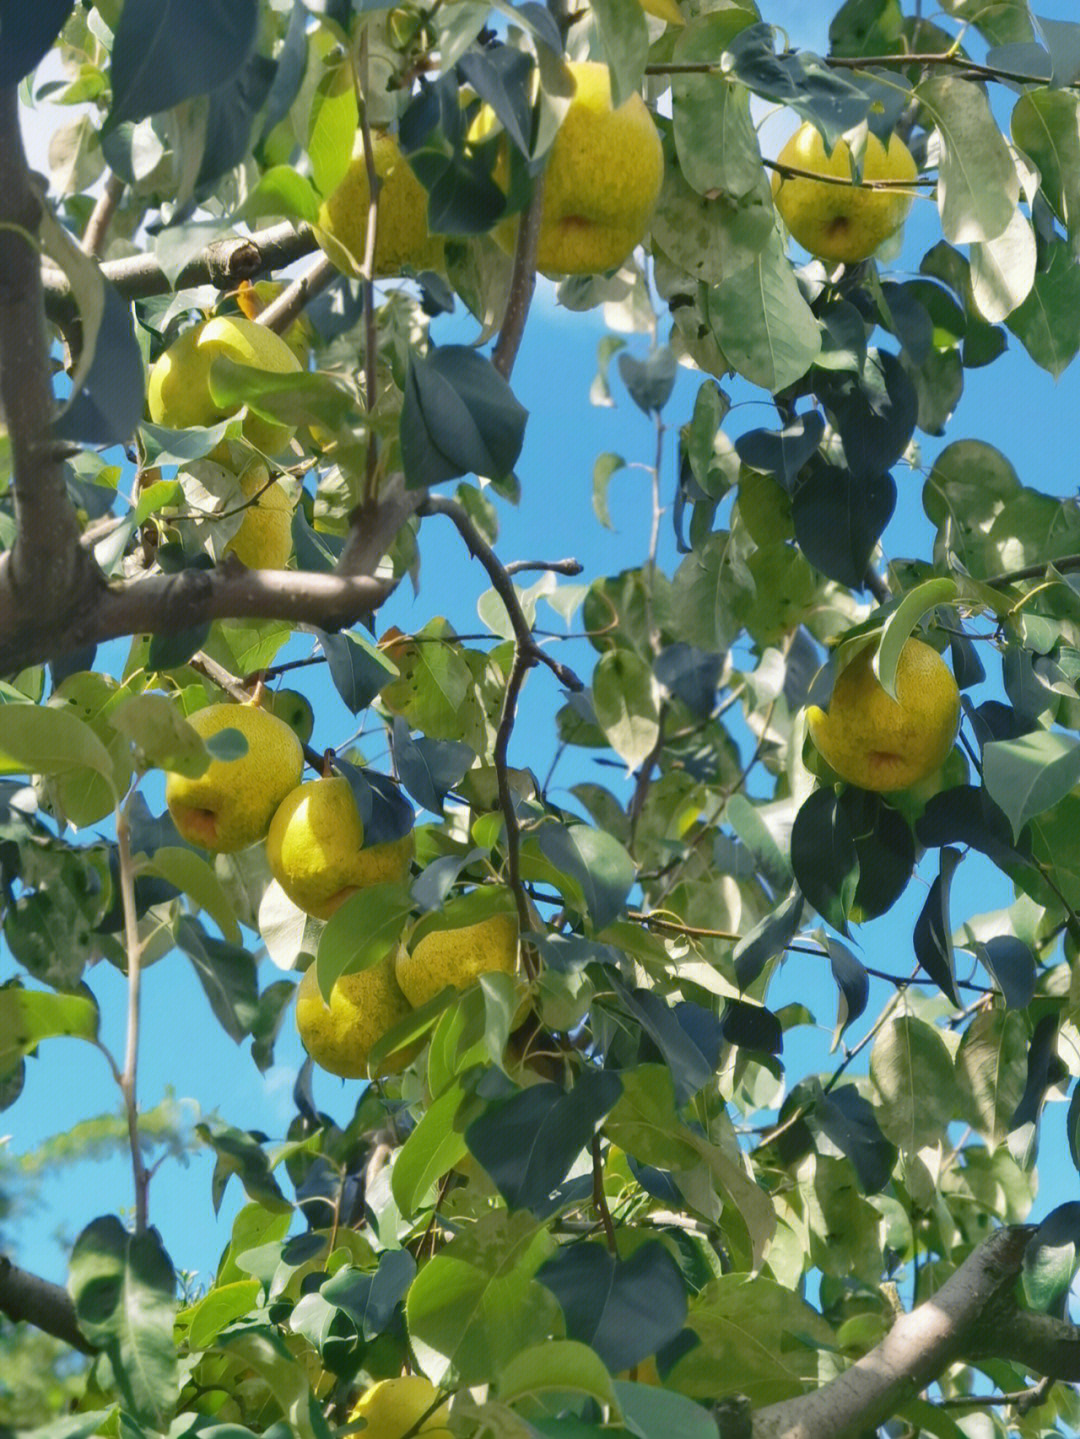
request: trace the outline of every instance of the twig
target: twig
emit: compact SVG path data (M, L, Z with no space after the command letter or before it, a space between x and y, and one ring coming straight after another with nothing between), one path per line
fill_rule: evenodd
M149 1176L143 1157L138 1125L137 1079L140 1013L142 943L138 931L128 807L136 790L132 790L131 795L116 811L117 849L120 893L124 920L124 941L127 965L128 999L125 1061L120 1083L126 1112L135 1192L135 1233L142 1235L147 1226Z
M509 562L504 566L506 573L510 575L530 571L548 571L573 577L583 573L583 565L575 559L568 558L555 561L532 561L522 560Z
M493 748L493 760L506 839L508 884L514 898L520 933L524 934L533 927L528 897L522 883L520 868L520 831L508 771L508 747L516 717L517 703L526 675L535 662L519 641L515 646L514 656ZM531 945L522 940L521 949L523 965L528 979L533 980L538 972L535 954Z
M365 26L360 33L357 78L360 126L364 162L369 191L369 204L365 237L365 249L361 270L365 340L364 366L365 372L364 394L365 414L370 417L375 407L377 395L377 333L374 303L374 284L379 217L378 201L381 184L375 165L374 148L366 104L368 85L368 32ZM377 469L377 445L374 426L369 424L367 438L365 483L363 501L367 505L374 501Z
M508 297L499 334L492 355L492 363L503 378L509 380L522 339L535 287L536 264L543 204L544 175L536 181L531 199L520 219Z
M602 1224L610 1253L615 1254L617 1250L616 1236L611 1214L608 1207L603 1185L603 1163L599 1133L594 1133L591 1144L593 1188L592 1197L594 1210Z
M856 189L887 191L896 191L908 194L914 190L937 188L937 180L931 177L908 179L869 179L855 180L854 178L814 171L777 160L763 159L761 164L785 178L809 180L826 184Z
M1046 1402L1050 1390L1057 1381L1047 1376L1028 1389L989 1395L983 1394L940 1398L935 1401L936 1407L946 1409L991 1406L1016 1406L1022 1414Z
M481 535L466 511L457 501L441 496L429 494L424 500L419 513L444 515L454 524L471 554L485 568L493 587L505 606L518 644L531 663L540 662L547 666L567 689L576 692L584 690L584 684L573 670L551 656L538 645L522 609L514 586L504 566Z
M113 216L123 194L125 186L124 182L117 174L110 172L103 190L97 201L85 228L81 244L85 253L95 257L101 254L107 241L108 232Z
M1074 554L1005 572L977 582L993 588L1001 588L1030 579L1045 579L1048 569L1052 568L1062 574L1080 571L1080 554Z
M310 301L333 281L339 272L327 256L321 255L305 273L294 280L258 314L256 322L282 335L299 316Z

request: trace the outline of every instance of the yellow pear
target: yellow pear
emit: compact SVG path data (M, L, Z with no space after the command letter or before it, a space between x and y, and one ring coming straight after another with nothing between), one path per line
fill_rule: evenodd
M872 255L884 241L902 226L915 191L900 189L880 190L825 182L799 177L785 177L774 171L771 182L775 203L792 236L810 253L830 261L854 264ZM838 141L828 156L820 132L807 121L784 146L778 157L780 163L819 174L852 180L851 152L845 141ZM910 152L899 136L891 134L887 150L873 133L868 134L862 169L863 180L915 180L918 170Z
M238 729L248 742L248 752L235 760L212 759L206 771L195 779L169 772L166 783L165 799L176 827L185 839L213 852L236 853L264 837L278 803L299 783L304 761L301 743L292 729L271 713L252 704L212 704L190 716L188 721L204 740L228 728Z
M363 847L363 826L350 785L343 776L332 776L304 782L285 796L271 820L265 847L272 872L290 900L306 913L327 920L352 893L372 885L402 880L408 872L414 848L412 832L394 841Z
M292 532L293 504L279 483L271 483L267 466L257 459L245 468L238 478L244 499L256 498L247 509L239 528L225 546L225 554L234 554L246 567L254 569L285 569L293 551Z
M547 275L593 274L610 270L620 265L645 236L664 179L662 147L657 128L641 96L635 93L613 110L608 66L587 61L568 64L576 88L551 148L545 170L537 268ZM512 249L518 226L513 222L497 227L495 237L506 249ZM501 165L494 178L505 185L506 167Z
M427 1002L449 984L460 990L468 988L481 974L496 971L512 974L517 971L518 929L516 917L501 912L477 923L452 929L429 931L408 951L403 945L398 951L396 963L397 981L410 1004L415 1008Z
M414 1431L414 1426L438 1399L438 1391L424 1376L404 1376L379 1381L364 1392L349 1415L350 1422L363 1418L368 1426L362 1431L363 1439L400 1439L413 1432L431 1439L452 1439L451 1431L446 1427L448 1416L448 1402L442 1404Z
M443 239L429 233L427 217L428 194L416 177L392 135L380 135L373 141L373 157L376 174L382 182L378 194L378 215L374 270L376 276L399 275L406 266L415 270L440 269L443 263ZM320 208L315 232L319 245L334 265L348 275L359 276L365 253L370 204L370 186L363 152L355 155L342 182Z
M235 296L240 311L249 320L255 321L265 308L280 296L286 287L284 282L262 279L254 282L242 281ZM301 315L285 330L282 337L296 357L302 369L306 369L314 332L310 321L306 315Z
M149 417L153 423L177 430L214 425L231 413L216 406L209 389L209 374L212 361L220 356L254 369L277 373L297 372L302 366L288 344L273 331L242 316L219 316L199 323L182 333L157 360L150 371L147 399ZM295 427L279 424L250 413L244 419L243 433L253 446L269 454L279 453L289 442Z
M952 673L936 651L921 640L909 639L901 652L896 671L896 701L887 694L872 671L873 645L867 647L843 670L836 681L827 713L813 705L806 710L809 730L816 747L838 775L863 789L884 792L904 789L937 770L953 746L959 720L959 692Z
M316 1064L331 1073L348 1078L369 1077L367 1059L372 1048L390 1028L408 1016L411 1008L395 979L393 955L388 955L384 960L360 972L341 976L331 990L329 1005L324 1000L318 985L314 963L307 969L298 987L296 999L296 1024L302 1043ZM383 1073L395 1073L407 1064L419 1046L413 1045L390 1056L379 1069Z

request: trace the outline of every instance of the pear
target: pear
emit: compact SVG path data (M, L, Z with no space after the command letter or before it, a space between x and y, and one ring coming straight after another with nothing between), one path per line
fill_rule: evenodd
M419 1428L413 1427L438 1399L438 1392L425 1376L410 1375L378 1381L364 1392L349 1415L350 1422L365 1419L364 1439L402 1439L403 1435L415 1433L428 1439L452 1439L451 1432L446 1426L449 1405L445 1403L435 1409Z
M415 270L443 268L443 239L429 234L427 216L428 196L391 135L376 136L373 145L374 169L381 182L378 194L378 217L374 263L375 276L396 276L407 266ZM354 157L342 182L321 207L314 233L321 248L335 266L347 274L358 277L365 255L370 203L370 188L365 157L361 152Z
M368 1078L368 1054L386 1031L409 1015L410 1006L395 980L393 955L388 955L384 960L360 972L340 976L331 990L329 1005L321 996L314 964L309 967L298 986L296 998L296 1024L303 1045L316 1064L331 1073L348 1078ZM381 1069L385 1074L399 1071L413 1056L419 1046L413 1045L388 1057Z
M414 849L412 832L395 840L363 848L363 826L350 785L343 776L331 776L302 783L282 800L270 823L266 847L271 870L286 894L303 912L327 920L353 892L373 885L400 880L408 873Z
M452 929L428 931L409 951L403 945L398 951L396 963L397 982L413 1008L421 1006L450 984L460 990L468 988L481 974L496 971L516 973L518 945L518 926L515 916L500 912L477 923Z
M646 235L663 180L663 153L657 128L641 95L631 94L617 109L612 106L610 71L605 64L585 61L567 65L576 87L554 141L546 165L536 268L546 275L601 273L618 267ZM516 221L496 227L495 239L510 250L516 238ZM504 161L496 171L495 180L505 187L508 173ZM484 120L479 117L478 137L483 138Z
M245 499L255 499L246 511L239 528L225 546L225 554L234 554L246 567L254 569L285 569L293 550L292 529L293 505L279 483L270 481L268 467L258 459L245 468L239 476L240 488Z
M147 396L148 413L152 422L175 430L215 425L230 413L216 405L209 387L209 370L214 359L221 356L254 369L278 373L299 371L301 366L289 345L275 332L242 316L219 316L199 323L182 333L155 362L150 373ZM286 447L296 427L275 423L249 412L244 421L243 432L253 447L273 455Z
M304 762L302 746L294 731L280 719L254 704L212 704L190 716L188 721L204 740L228 728L235 728L247 739L248 752L235 760L212 760L202 775L192 778L174 772L167 775L165 798L176 827L186 840L213 852L230 853L244 849L264 837L278 804L299 782Z

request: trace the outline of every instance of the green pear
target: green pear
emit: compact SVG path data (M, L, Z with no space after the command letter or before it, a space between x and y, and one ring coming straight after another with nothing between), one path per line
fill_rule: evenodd
M329 1005L321 996L314 964L309 967L298 986L296 1000L296 1025L305 1048L319 1067L344 1078L368 1078L368 1054L381 1037L410 1013L410 1007L395 979L393 955L388 955L384 960L360 972L340 976L331 990ZM380 1068L383 1073L395 1073L406 1065L419 1047L415 1045L391 1055Z

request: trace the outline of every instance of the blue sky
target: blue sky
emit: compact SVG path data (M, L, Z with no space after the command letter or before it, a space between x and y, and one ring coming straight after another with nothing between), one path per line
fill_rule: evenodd
M613 375L614 408L594 408L587 399L604 322L598 314L575 315L555 309L548 287L539 294L514 376L515 392L531 413L519 473L526 497L519 511L499 502L503 559L578 557L590 578L640 563L647 553L650 517L649 481L640 470L624 470L613 479L609 496L615 531L600 529L592 511L592 461L604 450L649 464L655 444L654 426L630 401ZM187 959L172 953L146 973L140 1092L144 1108L154 1105L168 1089L240 1126L279 1136L292 1112L290 1090L302 1053L290 1019L284 1025L275 1068L265 1077L219 1031ZM1080 395L1075 367L1055 385L1014 342L1002 362L965 375L965 390L946 440L976 436L1002 448L1026 483L1062 496L1076 493L1074 408ZM45 1045L41 1061L30 1063L24 1096L0 1116L0 1136L10 1134L13 1153L31 1150L46 1137L116 1105L116 1093L100 1055L72 1040ZM53 1239L58 1228L68 1241L94 1214L125 1211L131 1203L130 1171L123 1157L61 1172L41 1188L41 1205L14 1228L17 1260L55 1279L64 1278L65 1249ZM242 1192L234 1180L215 1225L209 1208L210 1157L199 1154L186 1169L169 1160L152 1185L150 1211L178 1267L211 1274ZM417 629L433 615L444 613L461 633L481 630L474 605L487 580L447 523L432 519L424 525L424 565L417 599L404 586L378 621ZM866 962L902 973L909 968L911 928L935 869L933 856L898 907L858 932ZM545 770L551 751L551 717L562 701L554 678L542 668L531 675L510 762ZM889 556L927 554L931 532L921 510L922 474L896 468L900 501L883 543ZM1046 1116L1039 1214L1075 1193L1076 1179L1062 1135L1063 1104ZM954 920L1010 903L1011 887L999 872L966 861L955 892ZM316 703L316 746L341 745L356 724L319 671L307 671L302 683ZM102 1007L103 1037L116 1054L123 1050L124 980L104 963L89 978ZM683 371L669 406L662 484L666 503L674 492L676 427L688 418L700 377ZM779 993L822 983L821 1017L828 1026L833 1004L826 968L802 954L788 959ZM893 274L917 260L939 234L931 205L916 206ZM738 383L726 385L737 404L727 425L731 434L772 422L762 393ZM824 19L807 28L807 5L792 1L765 8L798 42L813 47L823 43ZM826 1065L827 1033L790 1041L786 1058L793 1081L809 1065ZM351 1112L357 1089L320 1073L316 1082L316 1101L341 1121ZM557 771L563 784L594 778L626 793L613 770L598 772L586 752L575 752ZM590 652L584 644L567 644L559 654L587 674ZM764 126L764 147L777 149L790 122L779 118ZM669 523L665 523L660 560L670 570L676 560ZM1041 7L1049 17L1072 18L1067 0ZM926 467L944 442L920 437ZM993 656L984 652L991 685L1000 682ZM644 356L645 338L627 336L631 352ZM543 606L541 623L555 630L562 622ZM150 784L147 798L160 809L160 784ZM12 971L9 957L0 954L0 981ZM277 977L267 962L263 985Z

